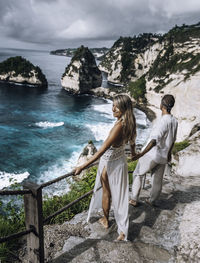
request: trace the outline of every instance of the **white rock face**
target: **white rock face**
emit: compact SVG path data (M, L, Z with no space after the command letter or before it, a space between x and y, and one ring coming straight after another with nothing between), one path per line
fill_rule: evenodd
M0 80L5 81L13 82L18 83L25 83L25 82L32 85L42 85L42 82L37 78L37 74L36 74L35 70L33 70L30 72L34 75L28 78L27 77L23 77L23 76L19 74L20 75L14 76L15 71L14 73L14 71L9 72L5 74L0 75Z
M73 69L72 65L71 65L68 75L66 75L61 79L61 83L62 87L66 89L66 90L70 90L73 89L73 90L78 92L79 90L80 83L79 79L79 75L77 71L76 73ZM74 61L73 65L78 69L81 67L81 63L77 61Z
M200 150L199 152L200 146L200 131L199 131L189 138L189 142L191 143L188 147L181 151L177 153L178 157L178 162L176 166L176 174L177 174L183 177L194 176L200 177Z
M200 211L200 201L197 201L190 204L186 205L179 228L180 234L180 243L178 247L177 260L178 263L196 262L200 262L200 215L199 217Z
M199 87L200 79L200 72L197 73L187 80L185 82L183 81L184 77L182 74L174 74L169 76L174 80L165 86L163 90L165 94L172 94L175 98L176 101L171 113L178 119L178 124L177 141L181 141L185 139L189 134L194 125L200 122L200 116L199 112L200 106L200 91ZM159 116L160 112L159 108L161 99L163 95L163 93L157 93L152 89L157 85L152 81L146 83L146 87L147 91L146 97L151 109Z

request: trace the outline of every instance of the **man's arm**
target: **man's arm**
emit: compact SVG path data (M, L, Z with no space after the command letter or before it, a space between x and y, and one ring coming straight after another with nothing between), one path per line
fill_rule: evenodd
M156 140L154 139L152 139L143 151L139 153L134 156L133 156L132 160L137 160L138 159L151 150L156 144Z

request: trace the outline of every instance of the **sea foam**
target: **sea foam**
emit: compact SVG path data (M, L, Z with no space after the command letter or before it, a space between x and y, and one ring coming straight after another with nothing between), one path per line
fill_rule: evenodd
M16 174L18 173L13 173L1 172L0 170L0 189L2 189L16 183L20 183L25 179L29 177L27 176L31 175L27 172Z
M78 149L72 153L71 157L68 159L62 160L58 160L57 164L55 164L51 166L45 171L41 173L39 179L38 177L37 183L40 184L54 179L64 175L72 171L75 167L78 160L78 158L81 153L83 146ZM66 179L64 179L60 181L49 186L44 188L43 191L47 196L61 195L66 194L69 190L70 187L68 183L67 185ZM72 177L69 177L70 181Z
M43 128L52 128L62 126L64 125L64 122L51 122L46 121L42 122L38 122L34 124L37 126Z

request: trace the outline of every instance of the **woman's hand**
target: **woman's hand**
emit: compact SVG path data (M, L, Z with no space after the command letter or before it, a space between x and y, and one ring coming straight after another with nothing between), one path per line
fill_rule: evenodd
M141 156L142 158L142 153L135 153L137 154L133 155L131 159L133 160L131 161L135 161L138 160Z
M74 171L74 175L76 175L80 174L83 169L84 169L83 166L79 166L75 168Z

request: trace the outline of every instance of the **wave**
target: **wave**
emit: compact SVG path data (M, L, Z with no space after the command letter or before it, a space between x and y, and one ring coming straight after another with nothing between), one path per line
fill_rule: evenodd
M43 128L52 128L62 126L64 125L64 122L51 122L46 121L42 122L38 122L34 124L37 126Z
M105 115L114 120L112 109L112 101L107 99L106 101L108 102L104 104L99 104L93 105L93 110L100 112L104 115Z
M96 141L104 141L107 137L109 133L109 132L113 126L113 123L106 123L100 122L102 123L92 124L86 124L86 128L87 126L92 132L94 136Z
M18 173L9 173L0 171L0 189L4 189L3 188L11 186L13 184L17 183L21 183L24 179L28 178L30 174L27 172L16 174Z
M79 147L81 148L77 148L77 151L74 151L71 156L68 160L58 160L58 162L54 165L50 166L47 170L41 173L37 181L38 185L39 184L52 180L70 172L75 168L77 162L80 155L82 151L83 147ZM53 184L50 186L43 189L44 194L48 196L62 195L67 193L70 189L69 184L67 184L66 179L65 179ZM69 177L70 182L71 181L71 177Z

